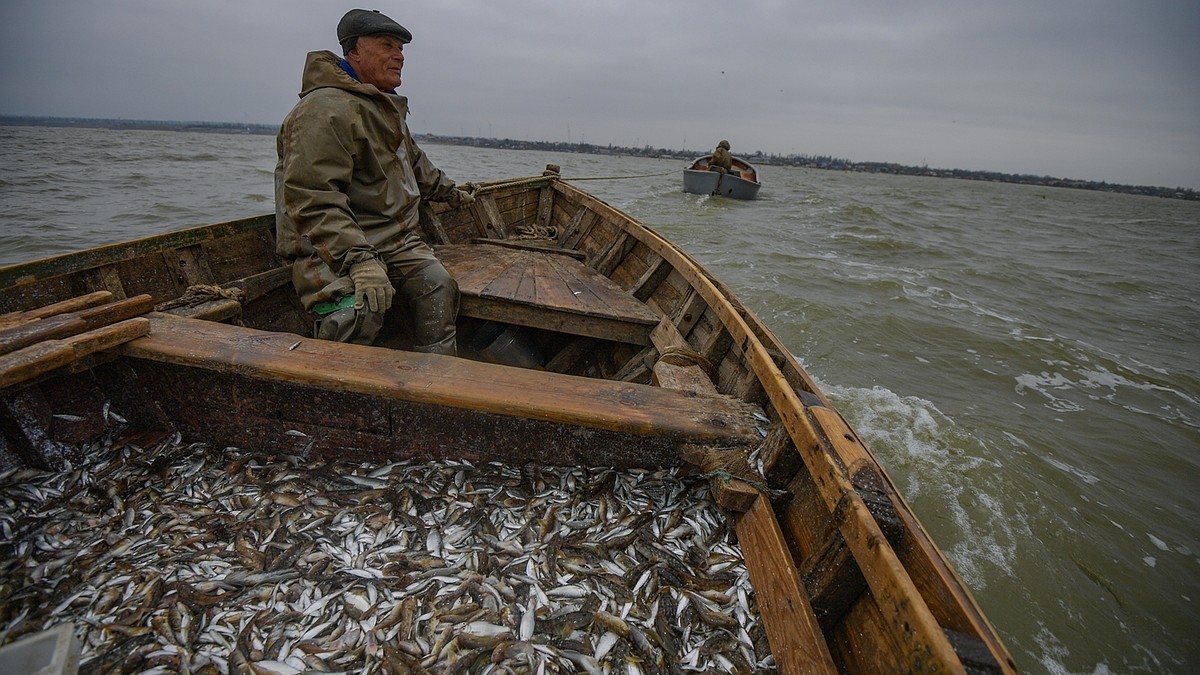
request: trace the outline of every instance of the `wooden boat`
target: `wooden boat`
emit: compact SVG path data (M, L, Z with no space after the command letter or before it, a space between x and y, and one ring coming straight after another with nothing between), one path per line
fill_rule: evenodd
M736 530L777 668L783 673L1015 672L1013 662L974 600L863 442L777 337L722 284L680 249L623 213L548 172L544 176L484 184L475 205L463 210L422 207L424 233L461 284L460 358L311 340L311 322L291 288L289 263L274 254L274 216L229 221L0 269L0 461L53 467L64 448L103 431L110 401L133 429L164 429L216 444L377 460L414 457L628 467L689 466L707 472L712 494Z
M756 167L739 157L733 157L732 171L725 173L709 170L709 161L713 155L707 155L696 159L684 170L683 187L684 192L705 195L716 195L736 199L749 200L755 198L761 186Z

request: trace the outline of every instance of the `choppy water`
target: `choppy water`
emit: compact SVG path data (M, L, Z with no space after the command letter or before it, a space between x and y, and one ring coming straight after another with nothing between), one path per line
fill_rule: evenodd
M638 180L599 180L581 185L672 239L736 290L798 356L861 432L988 613L1023 671L1059 673L1188 672L1199 668L1200 524L1200 205L1181 201L1014 185L761 167L765 185L756 202L738 202L681 193L678 161L428 146L433 161L461 181L539 174L546 163L560 164L566 177L661 175ZM268 212L272 207L273 138L261 136L0 127L0 265L188 226Z

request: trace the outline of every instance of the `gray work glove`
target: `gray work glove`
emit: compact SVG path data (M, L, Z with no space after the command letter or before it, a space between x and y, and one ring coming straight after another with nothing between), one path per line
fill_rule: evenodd
M470 183L466 183L463 189L457 188L451 192L447 200L448 204L455 209L459 208L468 207L475 202L475 197L473 193L476 188Z
M377 259L370 259L351 265L349 274L354 284L355 310L361 310L366 306L372 312L385 313L391 305L395 290L388 279L386 267Z

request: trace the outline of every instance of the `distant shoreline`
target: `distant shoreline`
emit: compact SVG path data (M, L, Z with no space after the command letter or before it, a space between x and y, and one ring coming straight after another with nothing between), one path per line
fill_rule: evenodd
M869 173L879 173L998 182L1111 192L1196 201L1200 201L1200 191L1191 189L1117 184L1103 182L974 170L928 168L878 162L859 162L826 156L768 154L759 152L739 155L754 164L811 168ZM279 125L190 121L173 121L17 116L0 116L0 126L68 127L239 134L276 135ZM418 140L431 143L505 149L551 151L691 160L708 152L645 147L602 146L585 143L574 143L417 134Z

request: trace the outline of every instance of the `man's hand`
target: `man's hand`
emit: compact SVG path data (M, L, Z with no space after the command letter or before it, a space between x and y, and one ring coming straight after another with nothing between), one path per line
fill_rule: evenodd
M471 183L467 183L461 188L457 188L451 192L447 201L450 206L457 209L458 208L468 207L475 202L474 192L475 188Z
M384 313L390 308L394 294L394 289L388 278L386 267L377 259L370 259L351 265L349 273L354 284L355 304L355 309L360 310L367 306L371 312Z

